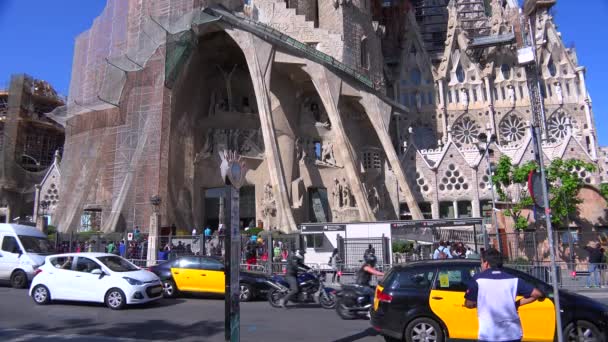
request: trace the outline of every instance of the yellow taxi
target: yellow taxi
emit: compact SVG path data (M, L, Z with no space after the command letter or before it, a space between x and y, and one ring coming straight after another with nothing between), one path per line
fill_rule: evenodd
M473 276L480 271L480 262L472 260L434 260L394 266L377 286L371 316L371 325L389 341L444 341L448 339L465 340L477 340L478 334L477 309L469 309L464 306L464 295ZM565 341L606 341L608 328L608 307L586 297L559 290ZM518 311L522 324L524 341L554 341L556 333L555 307L553 302L552 287L528 274L505 267L505 271L527 282L546 294L548 298L520 307Z

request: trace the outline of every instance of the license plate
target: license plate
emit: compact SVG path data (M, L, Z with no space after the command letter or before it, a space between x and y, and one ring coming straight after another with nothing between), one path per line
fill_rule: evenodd
M151 289L151 293L155 295L160 294L162 292L162 288L158 287L155 287Z

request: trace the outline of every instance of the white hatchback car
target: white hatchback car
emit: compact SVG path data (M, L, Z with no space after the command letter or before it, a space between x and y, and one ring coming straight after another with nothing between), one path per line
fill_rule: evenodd
M48 304L52 300L84 301L105 303L109 308L116 310L122 309L126 304L138 304L152 301L162 298L163 289L160 280L154 273L141 269L122 257L116 255L104 253L70 253L47 256L43 265L38 268L30 287L30 295L38 305Z

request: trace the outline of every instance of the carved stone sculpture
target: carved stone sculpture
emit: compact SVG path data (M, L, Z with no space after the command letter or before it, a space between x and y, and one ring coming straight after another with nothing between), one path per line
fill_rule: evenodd
M561 84L560 82L555 82L555 93L559 103L561 106L564 102L563 94Z
M507 98L511 106L514 107L516 103L514 86L510 85L508 86L507 87Z
M207 133L205 142L203 146L200 151L196 155L194 160L194 164L198 164L200 161L208 158L212 155L213 151L213 134L212 130L211 130Z
M415 94L416 106L417 110L420 111L422 107L422 97L419 91L418 90Z
M379 193L375 185L369 191L368 196L368 200L373 213L375 214L378 213L380 206L380 198Z
M354 203L351 202L352 193L347 183L345 177L344 179L343 177L341 186L342 192L342 207L348 208L354 206Z
M336 162L333 150L333 143L329 142L328 142L324 144L323 143L321 154L321 161L327 164L334 165L336 164Z
M334 177L334 187L332 193L332 195L334 203L334 209L337 209L341 207L341 203L342 191L341 185L338 179Z
M264 189L264 193L262 201L262 208L261 213L264 218L268 218L270 216L274 216L276 213L276 202L274 198L273 188L270 183L266 183Z
M461 102L465 108L467 111L469 107L469 98L468 93L466 89L461 89Z

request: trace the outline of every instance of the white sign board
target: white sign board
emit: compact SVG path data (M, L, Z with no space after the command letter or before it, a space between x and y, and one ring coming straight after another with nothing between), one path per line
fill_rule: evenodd
M132 241L133 239L133 233L128 233L127 235L127 239L128 241Z

